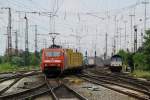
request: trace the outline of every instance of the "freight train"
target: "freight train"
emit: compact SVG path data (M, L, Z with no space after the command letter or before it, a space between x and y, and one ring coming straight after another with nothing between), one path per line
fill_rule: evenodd
M42 52L42 62L40 67L41 67L42 72L44 72L47 76L52 75L59 75L64 72L67 71L67 72L69 71L73 72L71 71L79 72L81 71L83 64L83 55L79 52L75 51L75 52L71 49L55 48L46 48L48 49L43 49Z
M118 55L115 55L111 57L110 66L110 70L113 72L120 72L122 69L123 64L122 57Z

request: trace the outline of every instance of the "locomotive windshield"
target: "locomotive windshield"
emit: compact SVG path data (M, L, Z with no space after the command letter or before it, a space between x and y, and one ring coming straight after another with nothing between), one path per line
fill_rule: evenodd
M114 58L112 58L111 61L122 61L122 59L118 57Z
M47 53L46 51L46 56L49 57L56 57L61 56L61 52L52 51L48 51Z

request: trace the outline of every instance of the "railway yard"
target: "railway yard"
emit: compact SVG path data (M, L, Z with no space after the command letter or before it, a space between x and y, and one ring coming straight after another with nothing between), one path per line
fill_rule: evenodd
M150 83L149 81L137 79L130 76L128 74L114 73L109 72L106 68L98 67L93 67L95 68L90 68L83 70L83 72L79 74L71 75L64 75L59 77L53 78L49 78L45 77L45 75L39 71L24 72L12 73L1 73L0 76L0 100L149 100L150 98Z
M150 12L150 0L0 0L0 100L150 100Z

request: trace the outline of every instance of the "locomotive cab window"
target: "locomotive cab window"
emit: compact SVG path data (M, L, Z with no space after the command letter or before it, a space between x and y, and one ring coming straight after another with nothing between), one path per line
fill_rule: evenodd
M46 56L49 57L58 57L62 55L62 53L60 52L52 51L48 51L50 52L46 52Z
M111 61L116 61L116 58L112 58Z
M118 61L122 61L122 59L120 58L115 59Z

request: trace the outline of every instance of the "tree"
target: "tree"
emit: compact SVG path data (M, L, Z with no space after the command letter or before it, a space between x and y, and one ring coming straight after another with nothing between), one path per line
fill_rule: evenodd
M145 63L147 68L146 69L150 70L150 30L147 30L146 33L145 38L144 36L145 40L145 41L143 45L144 49L143 54L144 52L145 58Z
M123 50L121 50L118 52L118 56L119 54L123 59L123 61L124 65L129 66L130 66L132 72L134 69L133 55L135 54L127 52Z
M136 69L143 70L147 69L144 67L146 66L145 63L145 55L143 53L137 52L137 54L136 52L134 56L133 54L133 58L134 64Z
M14 65L19 66L23 66L24 64L24 59L20 57L14 56L13 58L12 56L11 64Z
M34 65L39 65L40 63L40 59L38 55L36 56L33 52L30 56L30 58L31 62L30 60L32 66L33 65L36 66Z
M127 65L128 65L128 60L129 56L128 58L129 54L130 53L123 51L125 50L121 50L118 52L118 56L119 54L123 59L123 63Z
M0 65L2 63L2 59L3 59L1 55L0 57Z

